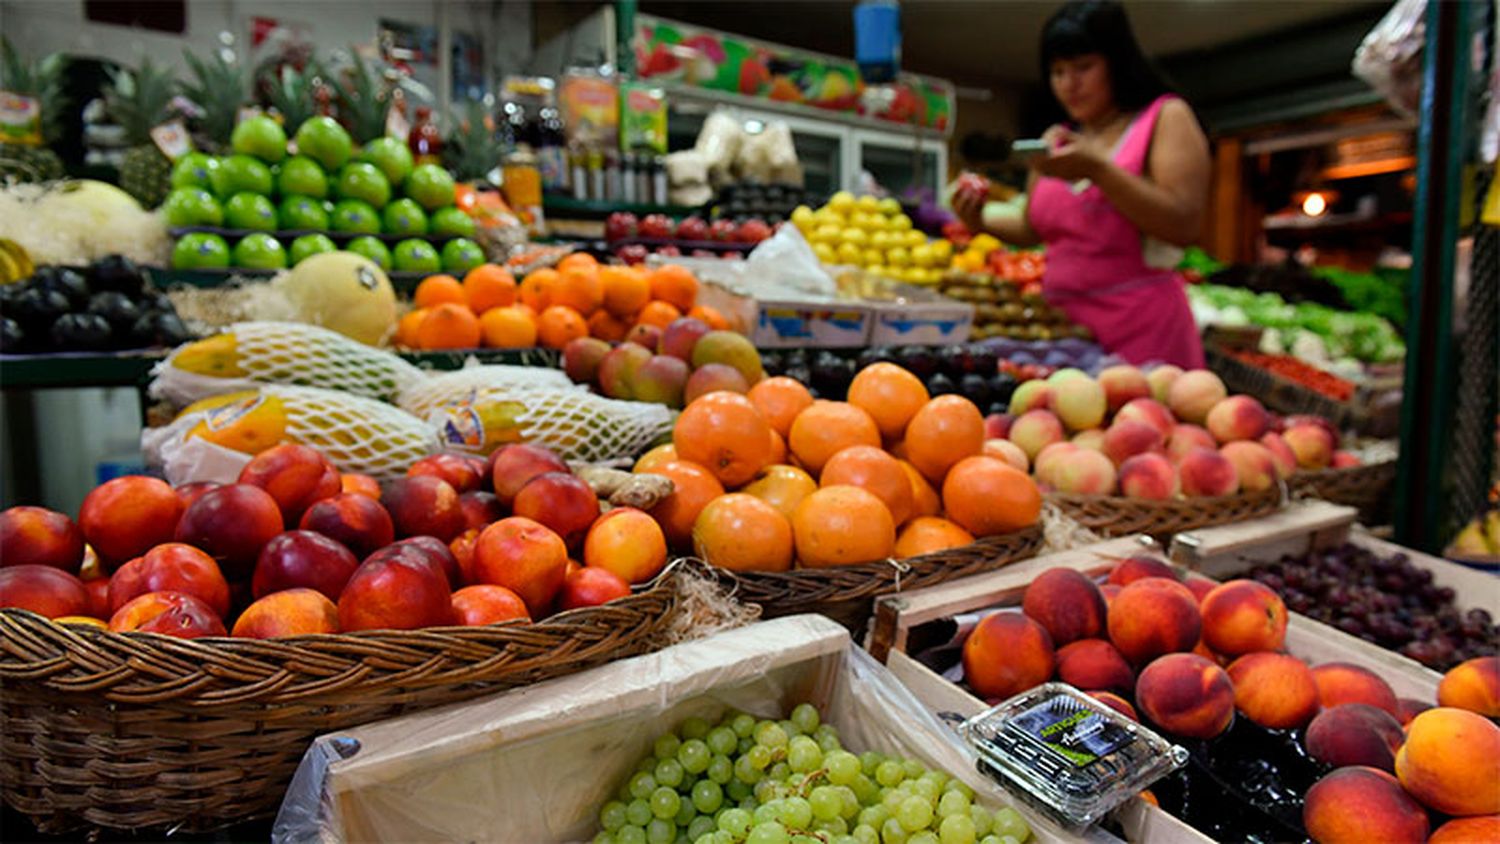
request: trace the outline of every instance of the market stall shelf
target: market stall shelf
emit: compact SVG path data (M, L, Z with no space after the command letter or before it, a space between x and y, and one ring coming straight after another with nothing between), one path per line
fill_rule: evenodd
M1292 496L1310 497L1358 508L1361 522L1368 525L1386 524L1396 476L1396 461L1392 460L1360 466L1296 472L1287 481Z
M1102 535L1114 537L1141 534L1161 538L1206 526L1240 521L1268 515L1284 506L1285 492L1273 487L1259 492L1243 492L1225 496L1188 498L1177 500L1149 500L1115 496L1048 493L1046 499L1082 526Z

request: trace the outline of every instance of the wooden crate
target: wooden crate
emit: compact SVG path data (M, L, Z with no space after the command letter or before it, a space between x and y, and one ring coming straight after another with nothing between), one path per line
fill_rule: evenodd
M878 600L869 645L871 652L933 710L968 717L988 708L986 703L907 654L912 631L923 624L983 608L1017 606L1033 577L1048 569L1062 565L1095 577L1106 575L1116 563L1112 560L1140 549L1140 540L1124 538L1036 558L1002 570ZM1313 501L1301 502L1273 516L1251 522L1194 532L1176 551L1180 560L1192 548L1194 567L1205 574L1237 572L1256 562L1349 540L1386 553L1404 549L1350 532L1355 510ZM1414 661L1300 615L1290 614L1286 640L1287 651L1312 664L1347 662L1363 665L1383 677L1398 696L1433 701L1441 676ZM1114 816L1130 841L1205 842L1212 840L1184 822L1140 799L1133 799L1117 810ZM1441 573L1434 569L1434 581L1450 586L1467 573L1449 563ZM1427 566L1432 557L1418 561Z

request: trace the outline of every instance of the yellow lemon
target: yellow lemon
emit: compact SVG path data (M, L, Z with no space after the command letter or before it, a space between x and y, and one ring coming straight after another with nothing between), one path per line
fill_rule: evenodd
M826 264L836 263L837 257L835 250L826 242L816 242L812 244L812 248L819 261Z
M831 196L828 202L827 207L841 214L846 214L855 208L857 201L850 191L840 191Z
M910 251L912 261L915 265L923 268L927 268L934 265L936 257L934 251L930 246L924 244L913 247Z
M875 249L867 249L863 251L862 264L867 267L884 264L884 255L883 251Z
M887 197L880 200L878 204L880 213L886 216L893 216L901 213L901 205L894 197Z
M790 218L793 223L801 229L805 230L814 225L815 215L811 208L805 205L799 205L792 213Z
M887 250L886 255L886 263L893 267L905 268L911 265L911 256L909 252L906 248L898 246Z
M863 248L868 245L869 242L867 233L861 229L851 227L843 230L840 237L841 243L850 244Z
M891 227L897 231L908 231L912 229L912 222L910 218L903 214L899 214L890 218Z
M853 264L859 263L862 258L862 251L857 245L846 242L840 244L837 248L836 253L840 263Z
M873 214L880 213L880 200L871 195L860 196L856 201L856 206L859 210L869 214Z
M839 226L831 224L823 224L818 226L813 235L813 242L833 244L839 242L842 230Z

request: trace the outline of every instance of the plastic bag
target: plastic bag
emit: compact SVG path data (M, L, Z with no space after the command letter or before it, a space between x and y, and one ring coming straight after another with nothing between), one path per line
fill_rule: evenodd
M1416 116L1420 110L1421 98L1427 0L1397 0L1394 6L1367 35L1356 51L1352 64L1352 72L1382 95L1393 108L1407 116Z
M975 755L883 666L852 644L844 628L821 616L802 615L760 623L478 701L368 725L319 738L308 751L289 788L273 828L273 841L406 840L553 842L590 840L597 829L597 811L658 737L690 716L716 717L732 706L760 717L784 717L797 702L812 701L852 751L875 750L917 758L969 783L986 806L1012 805L1027 816L1038 842L1076 840L1026 808L976 771Z
M796 226L784 225L774 236L758 245L747 258L742 276L751 281L752 293L764 297L774 290L831 298L837 293L837 285L825 270L803 235Z
M709 179L713 184L727 184L733 180L733 167L738 157L744 134L740 120L724 110L716 110L706 118L695 145L695 150L702 155L706 162Z

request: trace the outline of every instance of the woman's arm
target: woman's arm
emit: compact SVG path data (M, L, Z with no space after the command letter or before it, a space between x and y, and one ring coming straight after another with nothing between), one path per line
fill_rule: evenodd
M1037 246L1042 241L1029 224L1028 213L1018 215L1007 213L985 213L986 199L960 194L953 198L953 209L973 233L988 232L1008 244L1023 247ZM1026 195L1030 197L1037 179L1037 173L1033 169L1028 176Z

